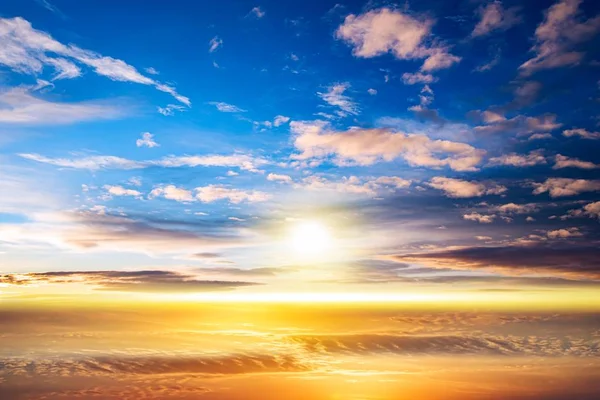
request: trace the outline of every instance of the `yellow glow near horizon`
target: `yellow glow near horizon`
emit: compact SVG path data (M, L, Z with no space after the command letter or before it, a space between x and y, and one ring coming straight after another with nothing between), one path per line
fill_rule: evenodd
M327 252L332 247L332 236L327 226L317 221L303 221L294 225L290 230L289 242L291 247L298 255L311 256L321 255Z

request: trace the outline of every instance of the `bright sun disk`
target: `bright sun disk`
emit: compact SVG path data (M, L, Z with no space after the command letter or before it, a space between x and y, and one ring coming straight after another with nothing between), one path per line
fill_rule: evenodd
M331 245L331 235L328 228L324 225L316 221L304 221L293 226L290 233L290 243L293 249L300 254L309 254L311 255L320 254L327 250Z

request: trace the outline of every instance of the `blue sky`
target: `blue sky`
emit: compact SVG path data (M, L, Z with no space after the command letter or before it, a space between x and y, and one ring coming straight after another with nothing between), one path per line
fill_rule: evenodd
M422 282L435 286L453 279L484 286L513 285L589 284L599 278L600 158L600 8L596 2L572 0L521 2L501 1L341 2L131 2L5 1L0 8L0 250L3 272L157 269L221 279L249 278L264 288L325 287L328 291L374 283L408 286ZM319 221L334 243L316 259L291 253L287 232L305 221ZM515 281L523 274L538 281Z

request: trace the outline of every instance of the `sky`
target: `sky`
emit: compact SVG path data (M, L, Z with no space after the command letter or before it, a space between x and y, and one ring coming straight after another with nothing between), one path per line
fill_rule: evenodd
M247 370L233 387L242 393L254 385L272 388L279 373L307 375L336 387L349 376L380 376L392 386L384 394L370 377L356 400L397 398L392 394L409 390L422 397L428 380L415 365L405 365L402 373L419 376L411 383L390 378L398 348L412 348L417 356L437 356L436 377L454 390L438 398L481 398L509 376L497 354L511 354L511 372L523 356L531 361L529 374L552 377L557 386L544 388L534 380L501 398L548 398L551 389L559 400L573 394L559 376L598 352L600 260L600 3L590 0L538 0L530 2L487 0L249 2L9 0L0 3L0 309L20 347L0 352L0 382L10 382L9 395L18 398L112 398L72 380L23 394L20 369L34 358L39 365L33 376L51 372L56 377L70 366L51 358L66 353L84 370L93 364L103 371L119 369L137 384L148 384L105 349L132 349L128 341L147 334L147 323L179 318L181 347L160 350L178 357L190 345L208 344L234 365L245 363L230 343L242 343L249 363L267 368L264 382L245 381ZM457 378L446 357L459 354L470 359L481 353L488 358L472 363L489 371L490 382L467 393ZM47 350L31 341L39 330L53 344L63 323L72 335L91 335L89 343L78 336ZM351 398L352 392L324 393L322 387L291 378L286 393L310 387L317 399ZM117 398L166 398L164 386L151 393L125 392L118 384L111 393ZM579 376L582 400L600 390L592 373ZM191 324L193 304L216 321L210 329ZM102 332L84 316L92 309L115 331ZM170 328L159 327L160 334L143 345L158 352ZM235 394L218 396L220 381L202 388L210 399L237 398ZM196 367L169 359L177 373L197 373ZM262 314L277 311L291 306L290 319L266 318ZM278 355L260 353L264 340L276 340ZM120 307L135 307L141 325L134 325ZM200 387L190 387L173 398L198 398ZM332 312L341 321L339 330L322 325ZM106 377L87 371L91 386L104 385ZM167 305L178 311L177 317L149 310ZM555 357L557 368L541 364L534 357ZM187 383L164 378L166 387L186 388ZM464 335L486 331L485 343ZM344 373L329 375L337 362L345 363ZM185 338L188 330L202 330L201 338ZM243 304L255 304L256 311L234 311ZM416 331L390 322L428 326ZM313 321L304 313L321 304ZM375 322L372 328L363 327L365 314ZM416 322L413 312L432 309ZM127 339L117 339L119 329L127 330ZM82 351L98 345L98 355ZM309 366L315 352L324 357ZM358 374L362 362L374 363ZM524 312L523 321L511 313ZM132 350L136 357L152 357Z

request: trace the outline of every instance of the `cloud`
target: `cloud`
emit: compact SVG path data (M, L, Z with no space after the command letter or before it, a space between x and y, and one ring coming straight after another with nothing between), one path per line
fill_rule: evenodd
M139 162L114 156L92 156L72 159L60 158L50 158L38 154L22 153L19 156L26 159L38 162L67 168L95 170L104 169L132 169L143 168L142 164Z
M539 117L527 117L520 115L507 120L501 114L486 112L480 113L486 125L480 126L476 126L474 129L476 133L493 135L498 134L514 134L518 136L523 136L543 132L549 132L562 127L561 123L556 122L556 115L550 114L543 115Z
M141 193L140 192L136 190L123 188L122 186L114 185L105 185L104 188L110 195L117 196L127 196L140 197Z
M381 8L358 15L349 14L335 32L335 36L352 46L354 56L364 58L371 58L391 52L398 59L404 60L425 59L420 71L430 71L447 68L460 61L460 57L449 54L446 48L438 45L427 46L426 41L430 34L434 21L425 17L415 18L400 11L387 8Z
M173 271L157 270L143 270L141 271L60 271L18 274L12 274L0 275L0 283L23 286L44 284L83 284L95 286L99 290L134 292L197 292L227 290L245 286L256 285L256 283L248 282L201 280L195 275L181 273Z
M151 148L161 146L156 142L154 141L153 136L150 132L143 132L142 135L141 139L137 139L136 142L136 146L139 147L146 147Z
M173 104L169 104L165 107L157 107L157 111L161 114L165 116L173 116L175 113L175 111L184 111L185 107L178 105Z
M373 96L377 94L379 92L375 89L371 88L370 87L367 91L368 94Z
M250 12L249 15L253 15L257 18L262 18L267 14L258 6L254 7L253 7Z
M430 74L426 74L419 72L414 73L403 73L402 78L403 82L408 85L421 84L421 83L425 84L429 84L437 81L437 78Z
M160 74L159 71L152 67L149 67L144 69L146 72L152 75L158 75Z
M475 212L471 212L473 213L465 214L463 215L463 219L467 220L474 221L481 223L486 223L484 224L492 223L495 218L496 218L496 215L485 215Z
M384 193L390 193L398 189L402 189L407 188L411 185L412 181L398 177L392 176L369 177L361 178L356 176L342 177L338 180L332 181L326 178L319 176L313 175L305 178L294 186L297 188L315 191L329 191L337 193L343 193L360 194L374 196Z
M259 191L245 191L231 188L221 185L209 185L207 186L195 188L196 194L196 198L202 202L208 203L220 200L227 200L230 202L235 204L243 202L263 202L268 200L272 197L267 193Z
M292 183L292 178L288 175L269 173L267 176L267 180L285 183Z
M505 204L493 207L492 209L496 211L505 214L525 214L539 211L539 205L535 203L520 204L510 203Z
M588 131L585 129L572 129L568 130L564 130L562 134L566 137L572 137L579 136L580 138L594 140L599 140L600 138L600 132L592 132Z
M150 192L149 197L150 198L160 197L181 202L188 202L195 201L191 191L185 189L179 188L173 185L167 185L163 186L156 187Z
M600 201L596 201L598 202L593 202L586 205L581 209L571 210L568 213L566 217L568 218L575 217L579 217L586 216L590 218L596 218L600 219Z
M570 179L572 178L549 178L543 183L534 183L533 185L534 189L533 194L537 195L548 192L551 197L574 196L586 192L600 191L600 180Z
M580 63L585 53L573 50L577 45L587 40L600 31L600 15L585 21L581 21L579 7L581 0L561 0L553 5L546 11L544 21L536 28L535 37L536 42L531 50L536 55L524 63L519 68L522 75L527 76L541 70L576 65Z
M595 246L560 246L556 244L541 245L537 244L525 246L471 247L452 249L427 253L421 253L398 255L390 258L399 262L410 262L424 264L430 267L473 270L495 270L516 275L536 273L570 277L579 277L600 280L600 249Z
M301 153L293 155L293 159L302 160L314 159L321 161L333 155L333 162L338 165L370 165L383 161L388 162L398 158L403 158L409 165L436 168L446 167L458 171L474 171L483 158L485 151L473 147L467 144L445 140L433 140L423 134L407 134L386 128L372 129L351 129L345 132L339 132L326 130L326 124L321 121L309 122L292 121L291 126L292 132L296 134L294 145Z
M82 74L75 62L91 67L95 73L115 81L130 82L144 85L153 86L159 90L167 92L189 107L191 103L187 97L179 95L172 87L165 90L165 85L141 74L137 69L121 60L105 56L89 50L82 49L74 45L65 45L55 40L47 33L34 29L30 23L21 17L14 18L0 18L0 41L4 44L0 49L0 65L4 65L18 73L37 75L41 73L45 66L51 66L55 71L54 79L67 79L76 78Z
M491 60L474 68L475 73L476 72L483 72L491 70L493 68L500 63L501 59L501 53L500 51L496 51L496 52L491 59Z
M586 161L581 160L576 158L572 158L559 154L555 155L555 163L552 169L559 169L571 167L583 169L593 169L600 168L600 165L592 162Z
M529 153L530 154L523 155L514 153L506 154L498 157L494 157L489 159L488 166L497 166L502 165L506 166L523 167L535 166L536 165L546 164L547 162L542 150L536 150Z
M502 30L506 30L522 21L522 19L517 15L518 7L512 7L508 9L504 9L500 1L493 1L484 7L480 7L477 11L480 19L470 36L475 37L479 37L487 35L493 31Z
M277 115L274 119L273 124L275 127L278 127L290 121L290 118L286 116L281 115Z
M327 92L317 92L318 96L330 105L336 107L340 108L342 111L341 116L345 116L348 114L353 114L355 115L359 113L359 110L357 104L351 100L349 96L343 95L345 91L350 88L350 84L346 82L344 83L339 83L329 86Z
M288 339L294 343L302 345L307 351L317 353L357 355L365 356L371 354L398 355L408 356L415 355L468 355L555 356L565 356L565 348L571 348L578 340L565 346L565 338L541 338L534 336L519 336L509 335L505 336L457 334L410 335L382 333L357 333L348 334L296 335ZM592 340L582 344L581 348L567 353L572 356L589 357L595 354L596 341Z
M175 221L167 218L153 219L149 216L133 218L121 215L111 215L103 208L95 207L89 210L66 212L32 214L28 222L16 224L0 224L0 241L18 246L46 244L56 248L69 250L139 252L150 254L187 254L200 251L211 251L216 248L248 245L248 237L242 236L239 231L225 229L205 224L195 225L191 222Z
M47 125L63 125L96 120L111 119L115 119L123 117L126 112L123 107L111 105L107 102L79 102L75 103L55 102L44 100L29 93L27 89L22 87L16 87L0 93L0 123L11 124L34 125L44 124Z
M580 237L584 235L579 231L580 230L576 227L573 227L569 228L563 228L555 230L549 231L546 233L549 238L554 239L558 239L556 238L563 239L573 237Z
M195 195L192 194L192 190L189 190L170 185L155 187L149 194L150 198L160 197L181 202L191 202L197 200L208 203L220 200L227 200L235 204L242 202L260 202L269 200L272 197L266 193L258 191L245 191L237 189L229 188L223 185L210 185L202 187L197 187L193 189Z
M209 52L212 53L219 49L223 44L223 40L217 36L214 36L209 42Z
M218 111L223 112L230 113L247 112L247 110L242 109L234 105L229 104L224 102L210 102L207 104L214 105L217 109Z
M168 156L155 160L137 161L114 156L89 156L77 158L51 158L37 154L27 153L22 153L18 156L34 161L67 168L95 170L108 169L139 169L153 167L175 168L186 167L234 167L253 172L259 172L258 167L267 164L267 160L260 158L255 158L248 155L236 153L231 155L200 155Z
M442 177L433 177L428 184L431 187L445 192L446 196L454 198L459 198L480 197L484 195L498 195L507 191L507 187L491 182L481 182L467 181L459 179Z

